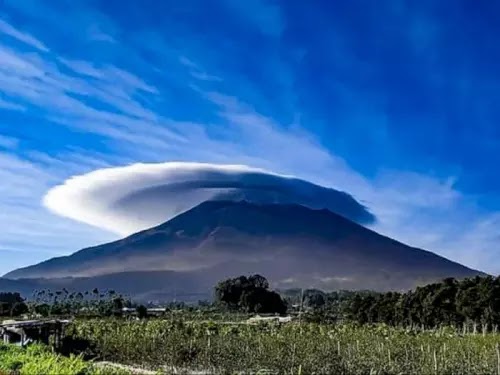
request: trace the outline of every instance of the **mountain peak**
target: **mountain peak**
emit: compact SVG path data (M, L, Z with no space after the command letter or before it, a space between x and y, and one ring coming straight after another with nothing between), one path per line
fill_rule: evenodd
M481 274L428 251L410 247L368 229L326 209L313 209L297 204L264 204L245 201L206 201L158 226L139 232L121 240L78 251L71 256L57 258L29 267L11 272L7 277L18 278L100 277L104 275L131 272L167 271L179 275L197 275L204 274L203 279L213 281L220 277L251 272L264 274L280 286L318 287L324 289L340 288L351 289L357 288L383 290L395 289L400 290L446 277L463 277Z

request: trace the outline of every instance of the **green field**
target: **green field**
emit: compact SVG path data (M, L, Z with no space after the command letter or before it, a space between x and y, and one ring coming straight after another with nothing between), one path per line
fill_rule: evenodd
M158 370L169 371L182 369L186 371L201 370L217 373L232 373L244 371L248 373L319 374L343 373L350 374L500 374L500 335L492 333L463 335L451 328L428 331L393 328L382 325L356 327L352 325L333 325L297 322L285 324L266 323L257 325L186 321L178 319L156 319L140 321L128 321L109 319L77 321L67 333L80 339L87 339L100 359Z
M392 328L384 325L362 326L343 324L323 324L296 322L283 324L271 323L252 324L202 321L166 318L144 320L104 319L76 320L67 330L66 342L73 351L81 351L79 355L65 356L53 353L49 348L34 344L26 349L12 346L0 345L0 374L125 374L131 372L98 366L99 362L105 361L138 367L161 373L189 373L193 371L229 374L239 373L314 374L500 374L500 335L493 333L463 334L452 328L422 331L415 329Z

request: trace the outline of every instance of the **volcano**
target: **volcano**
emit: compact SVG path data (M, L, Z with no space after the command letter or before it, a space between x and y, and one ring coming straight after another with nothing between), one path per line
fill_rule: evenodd
M79 289L83 285L99 285L135 295L171 295L174 290L196 295L206 293L220 279L241 274L258 273L266 276L276 288L311 287L327 290L338 289L404 290L448 277L464 278L483 274L425 250L411 247L377 233L326 209L315 209L293 204L261 204L244 201L207 201L158 226L137 233L117 241L81 250L69 256L54 258L38 264L10 272L4 277L22 282L50 283Z

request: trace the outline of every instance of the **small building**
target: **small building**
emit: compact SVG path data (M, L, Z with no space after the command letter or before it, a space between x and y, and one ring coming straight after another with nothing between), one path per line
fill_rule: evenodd
M286 317L278 316L263 316L257 315L257 316L249 318L247 321L248 324L256 324L265 322L284 323L288 323L292 321L292 317L290 316L284 316Z
M25 346L32 342L41 342L49 345L50 336L54 338L54 346L57 347L60 345L63 335L65 326L71 322L68 320L26 320L22 321L10 320L5 320L0 325L0 334L5 344L16 344L21 346Z
M167 308L147 308L147 314L150 316L160 316L164 315L167 311ZM121 312L125 315L135 315L137 314L137 310L136 308L124 307Z

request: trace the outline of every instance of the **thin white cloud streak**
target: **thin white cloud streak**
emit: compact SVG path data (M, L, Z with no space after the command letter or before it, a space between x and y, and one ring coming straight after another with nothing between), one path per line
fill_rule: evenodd
M103 77L103 73L102 70L95 68L93 64L86 61L80 60L71 60L63 58L58 58L59 61L74 72L84 76L95 78L99 79Z
M91 40L99 42L116 43L116 39L110 34L106 32L103 31L100 26L96 24L91 24L87 29L87 35L89 38Z
M1 98L0 99L0 109L3 109L17 111L24 111L26 108L24 106L14 103L5 100Z
M214 75L209 74L205 71L199 66L195 63L186 57L185 56L181 56L178 61L188 69L191 76L197 80L202 81L206 81L219 82L223 79Z
M52 2L26 0L21 2L17 0L1 0L7 15L11 12L20 15L25 19L46 31L64 35L65 40L70 40L74 43L80 43L86 45L94 43L106 43L113 44L117 42L117 30L113 21L104 14L99 11L88 2L71 3L72 6L54 6Z
M0 19L0 33L2 33L16 39L21 42L25 44L35 48L43 52L48 52L49 50L43 43L29 34L28 33L22 32L15 28L11 25L4 21L5 20Z

